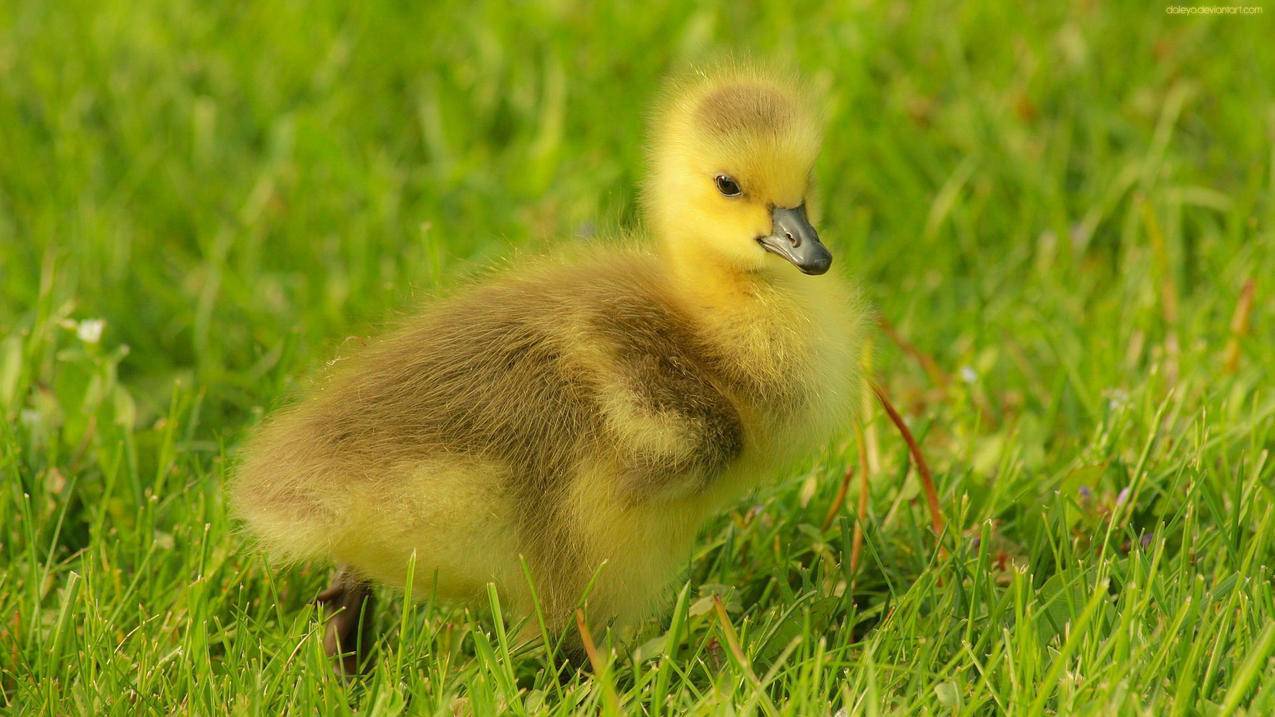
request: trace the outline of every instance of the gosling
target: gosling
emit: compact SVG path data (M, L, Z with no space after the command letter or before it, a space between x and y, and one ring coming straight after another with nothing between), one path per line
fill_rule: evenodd
M325 647L347 673L359 669L373 582L400 587L412 576L415 593L466 601L485 598L489 582L520 616L539 609L552 629L566 629L582 605L592 626L631 625L659 611L705 520L828 441L849 418L862 313L850 286L828 271L833 259L809 220L807 198L821 134L809 100L792 78L749 67L730 67L675 83L655 116L643 199L647 240L636 246L595 247L509 269L430 304L403 326L338 360L305 400L272 416L248 443L230 489L233 507L262 547L282 562L331 561L337 576L319 600L338 608L326 626Z

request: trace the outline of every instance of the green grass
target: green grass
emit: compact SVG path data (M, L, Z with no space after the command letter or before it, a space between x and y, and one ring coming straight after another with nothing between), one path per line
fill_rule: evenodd
M0 711L26 714L594 712L854 714L1269 714L1275 711L1275 460L1275 148L1275 15L1190 17L1123 3L955 4L686 3L650 0L625 11L565 2L469 7L469 3L232 3L17 0L0 6ZM329 674L311 601L326 579L324 566L278 572L244 549L221 490L242 436L348 336L364 334L482 264L634 223L644 109L667 72L725 49L792 59L827 95L827 144L817 172L824 213L821 231L885 318L950 378L944 385L880 334L876 370L925 446L952 529L937 552L903 445L877 411L867 435L875 460L863 566L849 572L851 516L820 530L845 465L858 462L851 431L807 467L709 525L673 611L633 643L603 642L608 668L556 677L542 650L514 651L492 614L383 594L375 672L348 685ZM1242 284L1257 282L1250 326L1232 372L1224 356ZM711 596L719 596L748 667L738 663Z

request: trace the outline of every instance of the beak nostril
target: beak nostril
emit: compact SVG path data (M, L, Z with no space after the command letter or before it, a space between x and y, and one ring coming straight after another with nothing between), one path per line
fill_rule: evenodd
M779 207L771 207L771 232L767 235L758 237L757 241L765 250L784 259L804 273L810 275L826 274L831 263L831 254L822 244L818 234L810 224L806 216L804 205L789 208Z

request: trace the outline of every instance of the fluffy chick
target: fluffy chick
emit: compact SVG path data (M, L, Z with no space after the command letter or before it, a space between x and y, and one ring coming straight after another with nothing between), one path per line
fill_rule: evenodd
M674 84L654 118L644 202L648 240L638 247L605 247L515 267L427 305L415 318L338 362L306 399L272 416L247 446L230 490L236 511L266 550L284 561L328 560L344 568L327 596L352 615L330 626L329 651L348 649L369 580L402 587L413 554L416 592L461 600L482 598L490 581L523 616L535 609L522 561L530 570L541 609L553 628L564 627L586 592L589 621L633 623L656 611L706 519L829 439L848 418L862 313L851 289L828 268L832 259L806 216L810 177L820 143L817 116L793 79L748 67L730 67Z

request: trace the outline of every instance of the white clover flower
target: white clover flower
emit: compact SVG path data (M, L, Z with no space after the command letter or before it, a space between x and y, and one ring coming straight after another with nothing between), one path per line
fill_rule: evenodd
M100 341L103 331L105 323L103 319L86 319L79 322L76 331L77 337L86 343L95 344Z
M959 369L961 379L968 384L973 384L978 380L978 375L974 369L968 365L964 365Z

